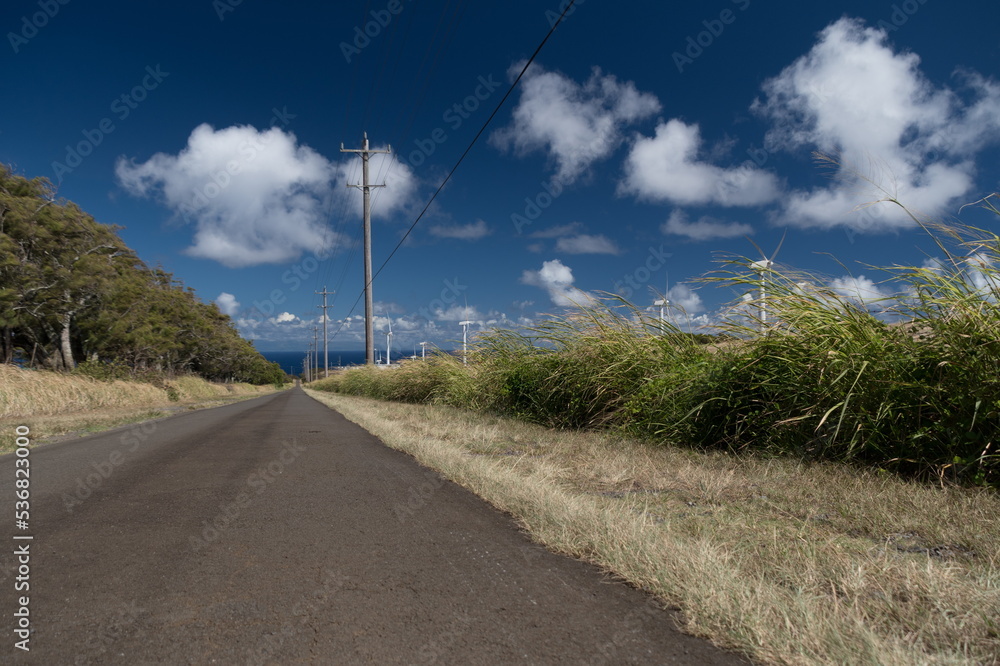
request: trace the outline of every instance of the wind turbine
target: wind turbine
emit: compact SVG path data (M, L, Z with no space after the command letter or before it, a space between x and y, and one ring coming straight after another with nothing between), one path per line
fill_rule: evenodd
M467 364L467 336L468 326L475 322L467 320L465 321L459 322L459 325L463 326L463 364Z
M665 321L664 312L665 308L669 306L669 300L666 298L669 291L669 280L668 276L665 285L664 299L660 299L654 300L654 305L660 307L659 318L661 325Z
M387 344L387 349L386 362L387 366L391 365L391 343L393 334L391 326L391 319L388 315L388 313L386 313L388 323Z
M758 273L760 282L760 313L761 329L763 330L767 323L767 306L766 302L767 292L767 274L771 271L774 264L774 260L777 256L785 239L787 233L786 229L777 247L769 259L758 245L748 238L761 255L762 259L750 263L750 268Z
M431 343L425 341L419 343L422 349L421 350L421 359L424 360L426 359L426 346Z

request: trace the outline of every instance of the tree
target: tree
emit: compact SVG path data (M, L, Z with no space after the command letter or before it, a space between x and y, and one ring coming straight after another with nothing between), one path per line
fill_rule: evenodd
M200 302L194 291L160 268L149 269L118 236L117 227L100 224L73 203L56 199L50 183L44 179L28 180L0 164L0 359L10 363L17 347L31 348L32 364L71 371L80 359L115 362L132 368L133 372L181 373L194 371L210 379L271 383L285 380L279 366L267 362L238 332L230 317L220 312L215 304Z

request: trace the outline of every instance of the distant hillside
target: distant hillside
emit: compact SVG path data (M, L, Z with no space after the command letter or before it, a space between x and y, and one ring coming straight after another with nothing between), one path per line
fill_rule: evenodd
M47 179L26 179L0 164L0 362L67 371L75 370L83 361L85 373L109 378L138 373L193 373L210 380L264 384L284 381L285 375L277 364L269 363L239 334L228 315L222 314L214 303L206 304L168 272L146 266L117 234L117 228L99 223L72 202L57 200Z

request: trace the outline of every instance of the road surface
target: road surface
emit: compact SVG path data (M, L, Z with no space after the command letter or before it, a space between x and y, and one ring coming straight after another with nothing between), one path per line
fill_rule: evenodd
M746 661L674 630L673 616L652 606L641 592L613 581L588 564L546 552L521 533L513 521L467 491L424 468L297 389L76 440L42 446L30 452L30 524L20 531L13 520L16 455L0 457L7 547L0 574L5 628L0 660L6 663L335 664L601 664L738 664ZM17 622L30 624L29 653L15 648ZM27 596L27 621L13 616L21 611L21 596ZM18 559L27 559L28 574L19 576ZM15 591L18 577L30 588Z

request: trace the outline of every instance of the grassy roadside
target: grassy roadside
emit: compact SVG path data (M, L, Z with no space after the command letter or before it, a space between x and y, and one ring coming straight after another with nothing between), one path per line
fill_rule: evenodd
M949 487L935 488L831 463L806 465L785 459L749 457L648 444L607 433L552 430L514 420L438 406L391 403L307 390L314 398L337 409L394 447L410 454L517 517L536 540L557 551L592 560L683 610L688 631L770 663L959 664L1000 663L1000 499L995 492Z
M675 444L854 464L923 480L1000 489L1000 239L1000 234L967 226L924 223L914 218L927 233L933 254L920 266L865 267L869 277L833 278L733 257L701 281L744 293L701 334L682 330L677 319L660 320L646 307L607 293L515 329L488 328L474 335L467 361L445 353L402 363L390 372L361 367L336 373L311 387L329 392L404 402L444 405L509 416L548 427L615 431ZM991 199L981 204L1000 218Z
M178 411L208 408L264 395L276 391L273 386L256 386L245 384L216 384L194 377L179 377L159 388L147 383L123 381L104 382L85 377L41 371L29 371L0 364L0 454L14 449L16 426L29 425L34 443L45 443L53 439L87 435L124 425L162 417Z

